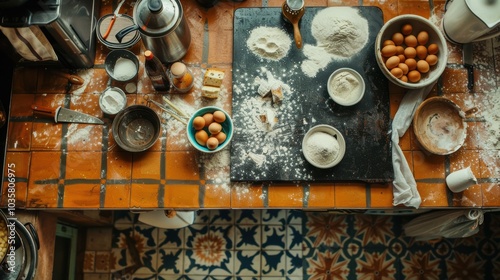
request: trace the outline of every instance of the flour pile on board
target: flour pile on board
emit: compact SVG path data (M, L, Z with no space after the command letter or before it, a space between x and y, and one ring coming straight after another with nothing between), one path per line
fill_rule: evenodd
M274 27L270 27L262 26L256 28L252 30L249 37L247 41L247 45L250 50L255 54L263 58L271 60L279 60L287 55L290 49L291 43L292 42L288 34L284 30Z
M311 29L311 33L318 43L315 45L305 44L304 49L304 53L307 59L303 61L301 67L303 72L309 77L314 77L320 70L325 68L333 59L347 59L359 52L367 43L369 35L368 23L366 19L358 14L358 10L350 7L330 7L322 10L316 14L312 22Z

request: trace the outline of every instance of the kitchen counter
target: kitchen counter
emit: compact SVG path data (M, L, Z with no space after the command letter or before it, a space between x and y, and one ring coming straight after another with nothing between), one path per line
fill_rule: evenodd
M99 42L94 69L79 70L75 73L84 79L84 85L67 87L68 81L58 74L66 70L43 68L17 67L14 72L4 177L15 176L16 207L30 209L56 208L67 209L131 209L164 208L187 209L214 208L226 209L245 208L350 209L405 209L392 204L393 188L391 183L338 182L328 183L294 182L285 184L229 182L229 149L213 155L202 154L190 146L181 124L170 118L154 105L149 105L165 118L160 138L150 150L140 153L129 153L116 146L110 131L112 119L105 117L98 106L99 94L110 85L124 86L109 80L103 64L109 50ZM458 151L448 156L431 155L421 148L411 128L400 140L400 144L417 182L417 187L422 199L421 208L474 207L500 207L500 163L498 147L486 145L485 137L489 136L488 125L480 110L487 92L495 92L500 81L500 42L499 38L474 44L475 78L474 93L467 90L467 71L462 65L461 46L449 44L448 66L429 96L438 95L448 97L464 109L478 106L479 112L467 120L468 124L466 144ZM231 113L233 22L234 10L240 7L281 6L282 0L237 2L221 1L213 8L205 9L190 0L182 2L192 37L192 45L183 60L195 75L195 87L187 94L168 93L167 97L190 113L202 106L214 105L221 107ZM444 1L432 1L434 8L432 13L428 1L315 1L306 1L306 6L368 5L381 7L385 21L400 14L410 13L418 14L437 22L443 15ZM53 107L62 106L99 117L105 121L105 125L55 124L48 119L34 118L31 107L33 103ZM160 101L144 71L143 45L139 43L130 50L139 56L141 66L136 80L137 92L127 94L128 104L146 104L145 94ZM205 70L211 67L222 69L226 72L220 98L213 101L201 97L201 81ZM478 184L460 193L450 193L445 183L445 176L469 165L478 179ZM394 117L405 90L389 84L390 116ZM2 191L2 205L7 206L8 181L4 179ZM101 9L101 16L112 12L111 1L105 1ZM120 12L132 15L131 1L127 1Z

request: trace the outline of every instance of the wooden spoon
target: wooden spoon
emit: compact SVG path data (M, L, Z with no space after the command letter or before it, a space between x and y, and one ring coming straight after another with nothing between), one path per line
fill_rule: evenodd
M299 25L298 25L300 20L304 14L305 12L305 8L303 7L298 10L293 10L287 5L286 1L285 1L282 6L282 13L285 19L289 21L293 26L294 30L294 37L297 48L301 49L302 47L302 38L300 32Z

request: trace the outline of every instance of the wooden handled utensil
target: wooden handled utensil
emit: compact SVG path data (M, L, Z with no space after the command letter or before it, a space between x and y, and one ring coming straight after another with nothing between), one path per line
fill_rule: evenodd
M299 26L299 21L303 16L305 12L304 1L302 0L288 0L283 3L282 7L282 11L283 17L293 25L294 31L294 38L297 48L302 49L302 39Z

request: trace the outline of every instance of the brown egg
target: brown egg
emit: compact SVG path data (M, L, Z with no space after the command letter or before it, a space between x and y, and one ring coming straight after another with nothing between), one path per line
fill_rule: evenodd
M412 25L410 24L404 24L401 29L401 33L404 35L410 35L412 33L413 29Z
M418 44L417 38L413 35L409 35L404 38L404 43L405 43L407 47L416 47Z
M403 41L404 41L404 37L403 34L398 32L398 33L393 34L392 39L392 40L395 44L397 46L402 45Z
M395 55L397 53L397 49L396 46L392 45L388 45L384 47L383 47L381 51L382 56L386 57L390 57Z
M404 82L408 82L408 77L405 75L404 75L399 79Z
M389 70L395 68L393 67L397 67L397 66L400 62L400 60L398 56L393 56L389 58L386 62L386 66Z
M402 46L396 46L396 52L399 56L399 54L404 54L404 47Z
M407 47L406 49L405 47L404 54L406 58L415 58L417 54L416 49L413 47Z
M400 60L400 62L402 62L406 60L406 58L404 54L399 54L398 56Z
M415 83L419 81L421 77L420 71L419 73L417 70L413 70L409 72L407 76L409 81Z
M409 70L408 66L404 63L400 63L398 66L398 68L402 69L403 70L403 74L406 75L409 71Z
M212 135L216 138L217 138L219 144L221 144L226 140L227 136L224 132L219 132L218 134L214 135Z
M406 59L404 63L408 66L409 71L415 70L417 66L417 63L415 59L411 58L407 59Z
M209 131L212 135L215 134L219 133L222 129L222 127L219 123L215 122L214 122L210 124L208 128Z
M203 117L205 120L205 127L208 127L212 122L213 124L213 114L211 113L207 113L203 115Z
M395 43L391 40L385 40L382 45L384 47L388 45L395 45Z
M429 71L430 67L428 63L424 60L419 60L417 63L417 70L421 73L427 73Z
M205 119L203 117L199 116L198 116L193 119L193 127L197 130L198 130L202 129L205 125Z
M225 116L224 112L220 111L215 111L213 114L213 118L215 122L221 123L225 121L226 119L226 114Z
M427 56L427 48L424 46L420 45L416 47L416 54L419 59L425 59Z
M206 145L208 149L213 150L217 148L219 144L219 142L216 137L211 137L206 141Z
M417 40L419 45L425 45L427 44L429 39L429 35L428 32L424 31L420 31L417 36Z
M207 132L204 130L200 130L195 133L195 139L197 143L203 146L205 146L208 138L209 138Z
M401 68L397 67L394 68L390 70L392 71L390 71L393 76L399 79L399 78L403 76L403 70Z
M428 54L432 54L434 55L438 53L439 49L438 45L433 43L434 44L430 44L427 49L428 49Z
M438 60L438 57L435 55L431 54L427 56L425 60L426 60L429 65L432 66L436 64L437 64Z

